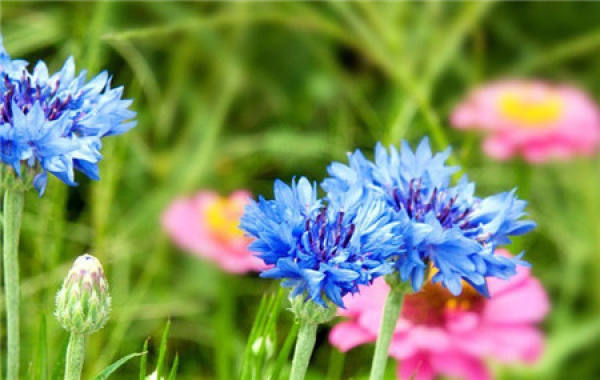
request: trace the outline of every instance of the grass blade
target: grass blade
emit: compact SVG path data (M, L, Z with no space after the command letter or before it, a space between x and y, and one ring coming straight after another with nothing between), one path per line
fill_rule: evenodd
M329 366L326 379L329 380L338 380L342 379L343 371L344 370L345 354L337 349L332 347L331 354L329 362Z
M139 353L133 353L126 356L120 359L112 364L106 368L99 374L93 380L105 380L114 372L120 367L128 361L136 357L143 356L147 353L145 352L141 352Z
M168 378L168 380L176 380L178 364L179 364L179 356L176 354L173 365L172 365Z
M58 356L55 360L53 371L51 378L53 380L62 380L64 376L65 364L66 356L66 352L69 340L68 334L63 338L63 342L61 348L58 352Z
M280 374L283 367L287 361L295 342L299 327L299 323L294 323L288 334L284 343L280 351L276 361L272 370L271 379L276 380L280 379Z
M171 323L172 321L168 320L163 333L160 345L159 355L156 369L157 377L158 379L162 378L165 359L167 348L167 339Z
M267 303L267 296L263 296L260 302L253 325L250 332L244 353L242 363L241 379L244 380L248 379L250 375L251 364L250 361L252 350L252 343L256 338L264 319L267 309L266 305Z
M145 380L146 376L147 362L147 356L149 340L151 338L147 338L144 343L142 352L144 353L140 360L140 365L139 380Z
M37 365L34 371L34 378L37 380L46 380L48 377L48 361L47 338L47 326L45 314L42 314L40 320L40 325L38 337L37 358Z

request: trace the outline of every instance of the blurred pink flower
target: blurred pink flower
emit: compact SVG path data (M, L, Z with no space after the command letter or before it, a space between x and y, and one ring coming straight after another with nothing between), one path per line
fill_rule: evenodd
M399 361L397 378L404 379L429 380L440 374L472 380L491 379L484 360L488 356L504 362L520 360L530 362L539 357L543 347L543 336L535 326L549 311L549 303L546 293L539 281L531 275L527 268L519 266L518 274L509 280L489 279L490 299L486 299L469 286L465 286L462 294L457 297L441 286L429 283L419 292L405 296L402 314L397 323L389 354ZM360 295L347 295L344 299L347 309L339 311L339 315L350 318L335 325L328 338L334 346L344 352L358 345L375 341L378 333L382 311L389 288L383 279L379 278L369 287L362 287ZM504 250L500 254L509 254Z
M211 191L201 191L190 198L178 198L171 204L163 215L162 220L163 227L179 247L214 262L225 271L235 273L245 273L249 271L259 271L265 268L263 262L247 249L250 241L238 227L245 206L251 197L250 193L243 191L236 191L228 197L223 197Z
M488 135L483 145L484 151L492 157L503 160L521 154L528 162L543 162L553 158L566 159L576 155L590 155L596 151L600 138L600 114L597 106L593 100L581 90L571 86L562 84L554 84L537 80L514 80L496 81L472 91L464 101L455 108L451 116L451 123L455 128L484 130Z

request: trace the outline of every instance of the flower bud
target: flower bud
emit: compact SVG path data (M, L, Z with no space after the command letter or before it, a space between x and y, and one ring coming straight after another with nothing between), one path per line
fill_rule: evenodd
M109 319L111 307L111 300L108 290L108 284L104 275L102 266L96 258L88 254L84 254L76 259L56 297L56 310L55 314L60 324L67 330L73 333L88 335L102 328Z
M301 294L290 300L291 302L291 309L298 321L304 323L324 324L330 321L336 316L337 307L334 303L326 299L326 307L322 306L311 300L305 300L305 296Z

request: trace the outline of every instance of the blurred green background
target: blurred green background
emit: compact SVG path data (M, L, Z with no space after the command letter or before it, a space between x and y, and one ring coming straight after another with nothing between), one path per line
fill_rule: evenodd
M360 146L370 154L375 142L397 143L403 138L413 142L428 134L438 149L453 144L455 161L477 182L482 195L518 187L519 195L531 201L529 209L540 228L514 243L513 252L526 248L527 258L551 295L553 310L543 327L548 336L545 356L533 367L497 367L495 373L503 379L600 379L600 168L598 158L532 166L517 161L498 163L485 158L479 150L480 136L452 131L447 122L449 112L471 86L502 76L539 77L572 82L600 98L600 3L397 2L321 3L64 2L1 2L1 30L9 54L34 62L42 58L56 71L68 55L74 55L78 69L86 68L93 74L107 68L116 85L124 84L138 114L139 126L124 136L105 140L100 182L93 183L79 175L80 187L68 188L53 178L43 199L32 193L27 198L20 260L22 271L23 379L41 379L40 364L45 356L40 333L46 318L48 362L44 365L52 372L66 337L52 315L55 294L74 257L84 252L93 253L104 263L114 301L113 317L105 329L90 337L85 376L89 377L123 355L140 350L146 337L150 335L149 372L157 359L158 341L167 319L172 318L168 358L180 355L179 379L235 379L239 373L246 341L263 293L275 293L277 285L251 275L234 277L173 247L160 228L159 215L172 198L206 187L226 193L241 187L270 197L273 179L303 174L320 181L330 160L345 160L345 152ZM309 376L314 379L365 378L373 347L365 346L352 351L344 358L327 344L325 327L320 333ZM290 313L283 311L276 324L278 352L292 325ZM136 379L140 362L131 360L113 379Z

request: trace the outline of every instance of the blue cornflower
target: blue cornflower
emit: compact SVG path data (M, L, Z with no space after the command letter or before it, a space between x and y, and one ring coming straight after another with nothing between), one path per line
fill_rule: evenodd
M85 70L75 75L74 58L69 58L59 72L49 76L46 64L42 61L37 63L31 73L27 68L28 62L21 60L12 60L4 48L0 36L0 161L12 167L17 175L21 176L22 162L35 174L33 184L42 196L47 183L47 173L51 173L68 185L75 186L74 171L79 171L92 179L99 179L98 163L102 158L100 151L102 138L123 133L134 127L136 113L128 109L133 101L122 99L123 87L111 88L109 75L104 71L89 81Z
M359 284L369 284L374 278L390 272L393 268L382 259L391 255L398 245L399 235L394 230L398 223L393 222L384 202L361 197L359 193L350 191L333 199L323 200L317 198L316 184L312 184L303 177L289 186L278 180L274 183L274 200L266 200L262 197L248 205L241 220L241 228L256 240L249 246L264 262L272 267L262 272L261 277L283 279L282 286L292 288L291 297L302 294L318 304L325 306L324 296L336 305L343 307L342 297L346 294L357 292Z
M424 138L414 153L405 141L399 153L393 145L388 151L380 144L376 145L374 162L367 160L359 150L349 155L349 165L338 163L331 164L328 169L330 176L323 183L323 188L330 194L345 193L354 188L364 196L376 197L385 201L389 209L393 210L394 220L399 223L403 241L395 253L389 256L402 280L411 282L415 292L422 286L429 267L432 267L432 281L441 283L457 296L462 290L462 279L484 295L488 295L486 277L497 277L506 279L515 274L517 264L524 264L519 257L511 259L493 253L496 247L510 242L509 236L525 234L536 226L534 222L522 219L526 202L516 198L514 190L484 198L475 197L475 185L464 176L455 185L451 185L451 176L460 168L445 165L451 150L432 154L428 139Z

